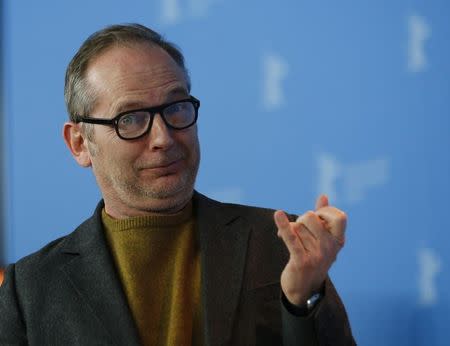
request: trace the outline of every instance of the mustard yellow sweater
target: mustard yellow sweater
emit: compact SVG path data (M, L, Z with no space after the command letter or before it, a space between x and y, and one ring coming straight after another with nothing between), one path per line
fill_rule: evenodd
M112 218L103 210L102 217L107 239L132 313L143 345L168 345L202 345L202 324L200 290L200 255L195 236L195 222L192 211L192 203L178 213L171 215L156 215L118 220Z

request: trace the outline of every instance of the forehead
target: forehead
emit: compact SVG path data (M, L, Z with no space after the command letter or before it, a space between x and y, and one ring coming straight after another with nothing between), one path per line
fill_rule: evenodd
M93 60L88 66L86 77L88 83L97 96L97 103L109 103L108 109L114 108L123 101L147 103L149 106L163 102L165 97L172 93L174 89L185 89L187 94L187 82L185 73L181 67L171 58L169 54L160 47L147 44L137 44L130 46L116 46L109 49Z

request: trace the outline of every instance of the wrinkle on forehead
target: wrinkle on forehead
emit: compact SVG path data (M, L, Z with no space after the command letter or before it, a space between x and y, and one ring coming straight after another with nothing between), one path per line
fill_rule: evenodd
M151 103L144 101L145 97L149 95L146 89L143 90L142 97L138 97L138 95L134 94L127 95L125 94L121 97L117 98L111 105L111 110L116 114L135 109L147 108L157 106L177 100L184 99L188 98L189 93L184 85L179 85L175 84L173 85L168 85L166 91L165 89L163 93L159 93L166 96L160 101L155 103Z
M115 115L124 103L141 103L148 107L167 102L165 98L175 90L184 89L188 95L187 79L184 71L162 48L150 46L145 44L133 47L115 47L107 51L95 59L88 68L87 75L87 80L98 96L94 110L97 114L100 109L102 113L107 112L109 116Z

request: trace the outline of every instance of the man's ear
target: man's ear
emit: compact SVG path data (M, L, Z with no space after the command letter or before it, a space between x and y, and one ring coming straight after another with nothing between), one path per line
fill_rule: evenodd
M71 122L65 122L63 129L63 134L64 140L72 155L79 165L83 167L89 167L92 165L91 158L87 145L87 140L81 130L81 125Z

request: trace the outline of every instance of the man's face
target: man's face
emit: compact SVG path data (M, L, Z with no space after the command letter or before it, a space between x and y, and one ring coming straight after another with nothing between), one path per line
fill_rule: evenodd
M121 140L111 126L94 125L92 140L87 142L87 146L91 164L105 201L106 212L116 218L146 214L148 212L175 212L184 206L191 198L200 158L199 144L196 125L183 130L175 130L167 128L161 116L156 114L149 134L141 138L133 140ZM184 72L164 50L144 44L140 44L130 47L113 47L92 61L87 70L87 80L90 87L97 93L97 101L90 116L97 118L111 118L121 112L134 109L156 106L170 102L188 98L189 93Z

